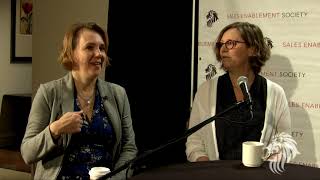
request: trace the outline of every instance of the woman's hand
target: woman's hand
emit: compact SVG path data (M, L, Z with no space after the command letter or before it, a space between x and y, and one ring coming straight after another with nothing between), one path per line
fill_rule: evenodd
M83 122L82 115L83 111L78 111L80 112L68 112L66 113L61 117L57 120L53 122L49 125L50 132L54 139L58 139L62 134L66 134L71 133L71 134L80 132Z
M195 161L199 162L204 161L209 161L209 158L206 156L202 156L196 159L198 160Z

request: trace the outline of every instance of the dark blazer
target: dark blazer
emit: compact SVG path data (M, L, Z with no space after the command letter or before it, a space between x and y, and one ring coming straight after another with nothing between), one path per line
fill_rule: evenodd
M32 164L36 162L35 179L56 179L61 169L64 153L70 142L72 134L65 134L60 138L58 142L54 142L49 130L49 124L56 120L65 113L74 111L74 85L71 73L68 73L67 75L60 79L43 84L41 84L34 98L31 109L26 130L21 146L21 153L24 160L27 164ZM137 148L135 144L135 136L132 125L129 102L124 87L98 79L96 83L103 101L106 112L114 128L116 140L113 149L113 157L114 167L110 168L116 168L122 165L127 161L136 157L137 152ZM124 171L111 179L125 179L125 173Z

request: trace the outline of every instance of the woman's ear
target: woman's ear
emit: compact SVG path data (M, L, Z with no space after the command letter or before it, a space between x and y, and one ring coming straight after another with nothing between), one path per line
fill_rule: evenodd
M251 47L248 49L248 55L251 56L257 56L256 49L257 48Z
M77 58L73 52L72 56L72 60L71 58L72 64L72 69L77 70L79 69L79 64Z

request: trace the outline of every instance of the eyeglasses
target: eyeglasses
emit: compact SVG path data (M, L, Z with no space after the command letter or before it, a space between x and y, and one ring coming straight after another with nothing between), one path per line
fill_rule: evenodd
M247 42L243 42L234 40L229 40L224 43L220 42L218 42L216 44L216 48L221 49L222 46L225 45L225 47L229 50L233 49L237 44L238 43L245 43Z

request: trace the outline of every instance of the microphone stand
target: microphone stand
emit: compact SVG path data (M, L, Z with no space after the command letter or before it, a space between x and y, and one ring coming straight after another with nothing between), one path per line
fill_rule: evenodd
M211 117L204 121L189 129L180 137L175 138L169 141L169 142L154 149L147 151L144 153L131 160L128 161L124 164L113 171L99 178L99 180L100 180L112 177L113 176L125 169L129 167L130 165L135 163L142 159L146 158L148 156L165 148L180 141L194 133L206 125L210 123L221 116L230 111L243 105L249 105L252 103L247 100L245 101L238 102L221 112Z

